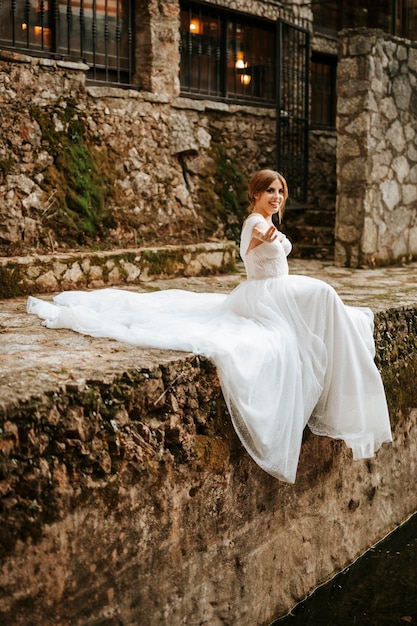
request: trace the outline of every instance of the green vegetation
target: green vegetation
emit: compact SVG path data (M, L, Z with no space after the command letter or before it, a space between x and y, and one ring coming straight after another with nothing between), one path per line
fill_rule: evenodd
M209 229L215 230L215 226L220 220L224 229L224 236L228 239L238 242L240 238L241 225L247 213L248 202L246 193L247 185L247 179L238 166L228 155L225 146L212 142L213 170L208 173L207 177L201 180L199 192L199 200Z
M112 218L109 203L114 177L109 161L108 149L95 147L89 140L85 122L72 103L68 102L65 109L43 110L35 106L31 107L31 117L38 122L42 133L42 146L53 158L53 163L46 173L43 186L53 192L53 204L48 219L49 226L69 243L79 244L90 243L91 236L103 235L112 222Z
M21 268L17 265L9 263L8 266L0 267L0 298L14 298L25 294L28 292L25 288L25 278Z
M168 250L159 249L157 250L143 250L141 254L144 265L148 270L148 275L157 275L161 274L170 275L175 275L179 273L179 270L183 270L185 266L184 259L184 250L180 249Z
M392 365L388 368L383 368L381 372L392 422L396 423L400 417L407 418L416 401L415 394L415 383L417 375L417 356L414 353L407 358L400 360L394 365Z

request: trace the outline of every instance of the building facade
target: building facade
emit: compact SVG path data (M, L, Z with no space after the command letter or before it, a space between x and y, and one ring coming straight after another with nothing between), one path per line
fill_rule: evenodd
M337 220L338 208L346 205L339 165L346 158L339 141L343 85L337 75L349 47L340 33L366 32L368 42L379 32L381 38L406 43L407 55L417 37L417 0L387 0L381 3L329 1L219 0L204 3L187 0L100 0L96 1L4 0L0 7L0 56L3 132L0 142L0 211L4 216L0 239L5 253L27 246L54 247L104 242L108 245L147 244L213 238L237 238L246 203L246 178L259 167L274 167L283 172L289 181L290 199L284 224L298 254L326 258L334 256L335 236L338 262L358 264L373 259L417 254L412 246L386 246L380 256L381 238L363 217L376 245L362 241L365 226L345 243L346 224ZM412 186L411 166L401 182ZM410 135L413 124L401 118ZM357 196L363 214L364 192ZM410 163L411 147L405 155L397 153ZM76 164L84 161L86 171L78 171ZM414 90L412 65L409 89ZM25 130L16 138L16 127Z

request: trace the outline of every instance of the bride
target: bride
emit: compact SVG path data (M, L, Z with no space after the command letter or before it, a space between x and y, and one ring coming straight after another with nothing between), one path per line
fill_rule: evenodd
M176 289L144 294L115 289L64 292L54 298L54 304L30 297L27 312L37 314L48 328L66 328L97 337L107 337L140 346L189 351L205 356L215 363L230 416L243 445L258 465L277 479L291 483L295 481L303 431L306 425L316 434L344 440L356 459L372 457L384 442L392 441L387 405L381 378L374 362L373 315L369 309L346 306L327 283L310 277L288 274L287 256L291 250L291 242L273 225L272 216L278 213L280 222L288 192L285 179L274 170L260 170L251 178L249 186L250 213L242 227L240 251L248 278L229 294L197 293Z

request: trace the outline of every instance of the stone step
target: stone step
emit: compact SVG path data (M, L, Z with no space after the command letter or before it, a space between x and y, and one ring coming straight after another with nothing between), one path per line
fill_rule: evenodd
M22 257L0 257L0 299L9 298L38 293L48 293L72 289L97 288L145 283L154 278L162 277L193 276L203 276L219 273L229 273L235 270L237 250L236 245L230 241L190 245L101 251L75 251L45 255L34 255Z

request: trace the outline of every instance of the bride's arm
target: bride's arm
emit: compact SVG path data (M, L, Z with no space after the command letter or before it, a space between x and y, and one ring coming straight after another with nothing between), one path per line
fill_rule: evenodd
M259 224L254 227L252 233L251 248L256 246L263 242L267 243L271 243L277 239L282 244L284 251L287 257L289 255L292 249L292 245L284 233L275 228L275 226L271 226L266 229L262 228L263 225ZM255 239L257 241L252 241Z
M263 225L259 224L254 227L252 231L252 237L263 242L270 243L276 240L279 235L279 231L272 225L263 229Z

